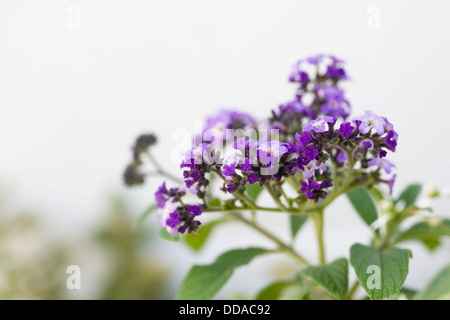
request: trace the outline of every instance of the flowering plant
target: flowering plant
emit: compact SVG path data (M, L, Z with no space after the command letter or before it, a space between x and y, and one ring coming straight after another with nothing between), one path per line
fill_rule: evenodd
M348 78L342 60L330 55L318 55L296 62L288 79L297 86L294 99L282 104L265 119L258 119L244 112L224 110L206 119L203 130L195 136L192 148L184 153L180 162L182 173L179 178L164 171L151 153L151 147L157 142L153 133L139 136L133 147L133 160L124 171L124 181L129 187L143 184L147 176L142 170L145 154L159 173L175 184L171 188L164 182L155 193L156 204L145 215L154 209L162 228L161 234L165 239L180 240L199 250L213 229L229 221L239 221L254 229L274 242L276 248L252 248L232 250L222 255L212 264L193 267L180 285L178 299L212 299L238 266L244 265L259 255L282 251L291 256L299 265L298 275L292 279L270 285L259 293L258 299L281 299L283 290L290 287L299 287L298 299L324 298L351 299L360 284L370 299L394 298L402 294L411 297L411 290L402 289L407 275L411 250L396 247L406 240L420 240L430 249L436 248L441 238L450 235L450 221L424 212L430 209L419 206L416 201L422 186L415 184L408 187L397 197L391 197L396 176L395 165L388 160L389 153L396 151L398 136L393 124L385 117L370 111L350 118L351 107L340 84ZM347 257L330 262L326 260L323 231L325 210L335 199L346 194L356 211L371 230L372 240L370 244L355 244L351 247L349 260L359 280L349 288ZM316 229L319 258L317 264L311 263L293 247L258 223L256 214L263 212L286 213L290 215L291 236L294 240L306 220L311 219ZM417 293L415 297L428 298L443 297L433 281L422 293ZM258 203L260 192L266 192L273 200L273 205L265 206ZM213 219L202 224L203 217L213 212L222 213ZM450 282L449 267L439 274ZM406 221L417 219L416 224L409 228L404 227Z

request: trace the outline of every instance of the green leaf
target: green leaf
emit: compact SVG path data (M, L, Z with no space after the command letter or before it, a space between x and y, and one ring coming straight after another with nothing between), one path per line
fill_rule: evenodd
M295 238L298 232L304 224L306 221L308 217L307 215L299 215L293 214L291 215L290 216L290 227L291 231L292 239L296 239Z
M396 239L396 243L397 243L409 240L439 240L443 236L450 236L450 219L442 219L439 225L433 226L425 222L420 222L414 225L407 230L400 233ZM436 244L428 241L427 246Z
M224 219L226 218L212 221L202 224L200 228L198 229L197 233L187 233L183 238L184 242L190 247L196 251L200 250L205 243L212 231L219 225L223 223L231 221L230 219Z
M356 189L355 189L348 192L347 195L350 201L357 212L367 225L371 225L378 217L378 213L372 198L369 193L365 187L361 187Z
M155 209L156 208L156 204L151 204L144 212L139 215L139 217L135 223L133 227L136 228L140 226L148 217Z
M437 249L440 246L441 242L440 240L434 239L421 239L420 241L431 251L433 251Z
M181 238L177 236L177 237L172 235L168 233L166 229L162 228L161 227L159 234L162 239L169 241L179 241L180 239Z
M310 266L303 270L303 274L311 278L318 284L324 288L332 295L340 299L344 298L347 292L348 288L348 263L346 258L340 258L327 265L323 266Z
M269 285L260 291L255 299L256 300L275 300L279 299L280 296L283 291L288 287L292 285L292 281L279 281L281 282L276 282Z
M422 187L420 184L411 184L402 192L396 201L396 203L401 202L399 201L404 201L405 205L405 208L410 206L414 204L417 198L421 191Z
M424 289L417 294L414 298L416 300L450 300L450 264L443 269L428 283Z
M412 300L417 293L417 290L412 289L404 287L400 290L400 293L398 294L402 295L407 296L405 297L409 300Z
M410 250L395 248L390 248L380 251L376 250L375 248L358 244L351 246L350 255L350 262L354 269L358 279L364 289L372 300L379 300L387 298L397 294L401 289L406 279L408 273L409 261L411 254Z
M213 199L209 199L207 204L208 204L209 207L221 207L221 202L220 198L211 198Z
M249 197L253 200L257 200L257 199L260 194L260 193L265 189L258 184L259 183L255 183L253 184L247 184L246 187L247 193Z
M213 298L217 292L221 289L231 276L235 268L249 263L254 257L270 252L269 250L258 248L248 248L246 249L237 249L226 252L217 258L215 262L209 265L194 266L185 277L181 284L177 295L177 299L182 300L204 300Z
M379 189L375 187L371 187L369 190L373 196L374 196L376 200L380 200L384 199L383 193Z

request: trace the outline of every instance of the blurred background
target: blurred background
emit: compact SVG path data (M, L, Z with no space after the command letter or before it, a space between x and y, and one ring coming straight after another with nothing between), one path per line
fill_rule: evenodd
M180 143L175 133L182 129L193 134L195 123L222 107L239 108L261 118L270 114L270 110L293 97L295 88L286 81L291 65L300 58L319 53L333 54L345 60L350 80L344 85L355 115L369 108L389 118L399 133L399 147L391 159L397 166L396 194L410 182L428 182L442 188L449 187L450 152L447 148L449 109L448 102L450 62L449 58L450 5L448 1L313 1L197 1L151 1L76 0L0 2L0 299L39 298L98 299L119 298L172 299L177 285L192 264L209 262L226 249L255 245L272 245L244 226L228 225L218 231L201 253L194 253L179 243L165 242L158 238L158 227L153 216L137 229L132 227L138 216L153 200L153 193L162 180L152 179L145 187L129 190L122 185L121 174L130 157L130 147L136 136L143 132L155 132L160 139L154 155L173 173L178 173L177 153ZM288 258L276 256L261 258L238 271L217 297L224 298L253 297L256 291L274 279L294 273L294 266ZM347 255L351 243L368 241L368 232L345 198L340 198L328 211L326 218L326 241L329 259ZM421 288L450 258L450 244L447 240L439 251L429 254L419 245L411 244L414 254L407 283L408 287ZM297 239L296 246L308 258L314 259L316 250L312 229L309 223ZM288 239L287 218L267 214L261 222ZM82 273L81 290L69 290L66 286L68 265L79 265ZM450 217L448 200L439 200L432 205L436 213Z

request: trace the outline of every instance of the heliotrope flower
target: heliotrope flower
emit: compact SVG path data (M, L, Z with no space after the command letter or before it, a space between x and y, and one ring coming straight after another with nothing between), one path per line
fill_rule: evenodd
M384 128L386 122L384 118L377 115L374 112L370 111L365 111L364 114L353 117L353 121L357 122L358 120L359 124L357 124L359 131L363 134L367 134L372 128L378 135L382 135L385 133Z
M361 142L361 148L365 151L371 148L373 148L374 144L371 139L366 139L362 141Z
M297 132L295 135L295 138L297 142L303 144L301 145L306 145L311 142L312 138L312 136L310 132L308 131L303 131L303 135L301 135Z
M303 132L308 132L313 131L317 133L324 132L328 130L328 129L326 125L328 123L334 123L335 119L329 116L323 116L325 117L318 118L307 123L305 125L303 128Z
M389 150L395 152L397 144L398 134L392 129L388 131L386 136L385 138L385 142Z
M320 188L320 184L316 182L312 179L309 179L308 182L302 181L301 184L301 190L304 194L305 192L306 197L312 199L313 197L312 191L315 190L319 190Z
M347 153L344 151L340 150L336 158L336 161L339 163L345 163L348 159Z
M223 168L222 173L226 176L231 176L236 173L235 168L235 164L231 164L229 165L224 165Z
M177 211L178 205L174 202L174 198L169 198L165 203L163 207L164 208L158 208L156 212L156 215L162 227L166 229L168 233L175 236L179 233L175 227L177 225L173 225L174 220L170 220L171 218L171 214ZM170 225L167 224L167 220L169 220ZM177 216L175 214L173 217Z
M253 172L251 173L247 176L247 177L250 184L254 184L255 183L259 180L259 176Z
M392 196L393 188L396 178L396 174L394 174L387 182L388 187L389 187L390 193Z
M324 171L328 170L327 166L324 164L323 163L317 164L317 160L312 160L306 165L305 165L303 171L302 169L302 174L305 179L310 179L313 175L315 171L320 170Z
M241 171L246 172L250 172L252 169L252 163L249 158L245 157L244 161L241 165Z
M343 80L347 79L347 75L345 70L343 68L336 64L332 65L327 66L327 68L326 75L330 78L339 79Z
M156 206L156 208L162 208L166 205L165 204L169 197L169 194L165 184L165 182L163 182L163 183L158 189L155 194Z
M391 163L391 162L384 158L375 158L371 160L370 159L369 165L371 166L375 166L384 169L384 170L387 174L391 173L392 168L396 167L395 166L395 165Z
M169 218L166 221L166 226L172 229L173 231L180 223L180 218L179 220L180 215L178 211L175 211L169 214Z
M264 164L268 166L269 166L273 165L276 161L277 158L288 152L288 149L282 142L275 140L272 141L265 141L260 144L257 149L258 156L260 161Z
M326 85L328 86L321 85L317 85L314 89L322 98L324 101L320 107L320 111L324 114L332 117L336 119L340 117L346 119L349 115L351 107L349 102L345 99L343 90L334 85Z
M221 110L213 116L207 118L206 123L201 136L196 139L200 143L202 140L206 142L210 142L215 145L221 145L225 141L230 140L233 136L233 130L240 129L244 130L249 128L256 127L257 124L254 118L248 114L243 112L232 110Z
M202 206L200 205L194 205L190 206L187 206L187 208L192 216L198 216L202 214Z
M352 135L355 128L352 126L351 122L345 122L340 125L339 129L338 129L340 134L345 138L348 138Z
M369 110L349 121L345 120L350 112L350 105L339 82L348 78L341 59L329 55L317 55L298 61L288 79L298 85L294 99L280 105L269 118L258 122L249 114L237 111L223 110L206 120L206 125L194 147L184 153L181 165L184 184L179 188L168 189L164 182L155 193L157 216L162 226L172 235L196 231L200 223L196 218L206 211L210 185L209 176L217 173L222 179L221 191L233 194L237 200L247 192L246 185L258 183L262 186L276 182L277 187L282 187L286 178L298 179L296 191L302 193L291 205L293 209L309 199L315 202L328 196L326 189L334 185L356 187L360 185L386 183L391 191L396 177L394 174L388 181L383 175L392 173L395 166L386 159L388 149L395 153L398 136L389 120ZM134 161L124 177L130 184L141 184L145 177L140 170L141 160L135 154ZM139 155L155 142L153 134L140 137L132 151ZM253 130L255 134L251 136L249 128L279 129L279 137L270 139L263 133ZM191 204L184 197L187 189L202 201L203 205ZM226 148L222 148L223 142L227 142ZM225 150L223 155L217 150ZM299 170L303 179L297 175ZM235 129L243 129L236 133Z
M302 127L304 122L308 121L316 117L317 111L312 110L310 107L305 105L298 100L294 100L280 105L277 111L272 111L272 115L269 121L269 125L272 129L276 129L280 131L280 137L285 141L293 141L293 135Z
M318 150L313 146L306 146L304 149L304 157L310 161L315 159L318 155Z

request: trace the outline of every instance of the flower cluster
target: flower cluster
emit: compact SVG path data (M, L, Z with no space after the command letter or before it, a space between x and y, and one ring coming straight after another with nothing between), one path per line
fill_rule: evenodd
M132 148L132 152L133 158L130 164L126 168L123 175L123 179L124 183L128 186L135 186L142 185L145 181L145 175L141 171L141 167L143 163L141 158L142 154L147 153L148 149L157 143L157 137L153 134L143 134L138 137L135 142Z
M389 120L369 110L348 120L350 112L350 105L339 85L340 81L348 79L342 60L330 55L318 55L296 62L288 80L299 85L294 100L283 104L266 119L257 119L243 112L223 110L206 120L205 127L196 139L193 147L184 153L180 166L183 171L183 182L181 187L168 190L164 183L155 194L160 223L168 232L175 235L186 232L195 232L201 223L195 218L207 209L207 199L212 195L210 175L222 178L222 191L242 201L244 206L251 202L245 202L248 185L256 184L267 187L281 209L288 205L291 210L302 210L306 204L319 202L331 193L336 196L361 185L387 184L391 192L396 176L393 172L395 166L386 159L388 151L395 152L397 145L398 135ZM140 155L155 142L151 136L141 136L133 149L133 164L127 168L124 178L128 185L141 184L144 178L136 169L141 164ZM298 197L286 201L285 206L272 187L276 186L281 190L285 182L295 189ZM195 195L202 205L185 205L183 199L188 194Z
M273 111L269 122L272 127L280 130L280 134L285 141L293 141L296 132L302 127L305 122L316 118L321 115L326 115L331 116L336 119L341 118L346 119L350 113L350 105L348 101L344 96L344 92L339 86L339 81L347 79L347 75L343 67L343 61L331 55L319 55L300 60L294 65L288 81L299 84L294 100L288 102L280 105L278 111Z
M185 233L187 231L188 233L195 232L201 224L201 222L194 219L202 214L202 205L185 205L182 200L182 198L185 194L185 187L166 189L165 181L158 189L155 194L157 213L157 217L161 225L165 228L167 232L174 236Z
M203 141L207 141L217 146L222 144L224 142L230 141L233 137L234 131L239 129L246 130L251 128L256 129L257 127L257 121L251 116L249 114L233 110L222 110L213 116L207 118L202 131L201 135L198 135L195 140L200 144Z
M394 165L385 158L388 150L395 152L398 135L394 130L393 125L384 117L379 116L370 111L365 111L365 113L355 117L350 122L342 122L336 130L336 119L328 116L321 117L306 123L301 133L296 134L297 145L315 147L318 155L302 171L303 177L309 180L303 182L301 191L305 193L306 197L316 200L327 195L321 189L331 186L332 182L327 179L323 179L323 173L328 170L324 165L329 159L334 167L336 178L350 169L348 182L359 183L387 183L391 192L395 178L394 174L390 180L381 179L380 170L384 170L386 174L390 174ZM315 180L311 180L311 171L319 172ZM322 184L318 185L317 180L323 180Z

